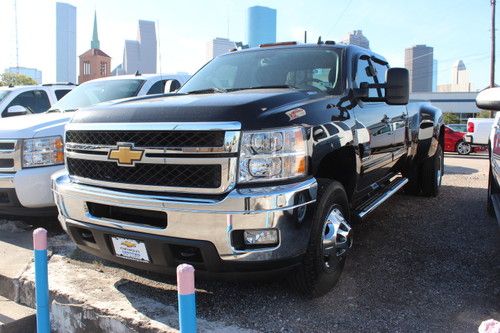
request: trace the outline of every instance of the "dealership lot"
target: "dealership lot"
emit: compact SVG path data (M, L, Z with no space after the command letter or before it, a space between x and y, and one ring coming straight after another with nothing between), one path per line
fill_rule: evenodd
M198 315L202 321L200 328L206 331L237 330L301 332L324 331L476 331L481 321L491 318L500 318L500 237L496 221L487 215L485 207L488 167L487 155L461 156L450 154L445 157L445 175L440 195L436 198L413 197L402 194L396 195L370 216L365 224L355 227L355 244L339 284L326 296L313 300L307 300L294 293L284 281L265 282L197 281L198 292L197 297ZM54 316L69 317L84 313L98 325L128 330L158 331L175 329L177 299L174 280L160 275L127 269L86 254L78 250L60 230L52 226L50 231L53 254L49 270L66 274L51 274L50 284L53 296L58 302L52 309ZM19 261L27 261L26 251L17 251L11 247L29 248L29 227L3 220L0 224L0 267L19 253ZM32 267L26 262L20 269L18 300L32 306L30 278ZM62 324L53 321L58 325L71 325L70 320ZM9 279L16 279L15 274L10 273ZM57 326L61 331L70 326ZM0 282L0 288L9 284ZM0 290L0 296L7 291Z

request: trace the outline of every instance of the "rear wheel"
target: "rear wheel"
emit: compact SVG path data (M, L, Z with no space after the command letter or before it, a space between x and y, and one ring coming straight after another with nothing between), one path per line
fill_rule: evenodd
M336 181L319 179L317 207L313 217L309 245L301 266L297 270L290 278L290 282L296 290L309 297L317 297L326 294L338 281L344 266L347 253L352 245L352 232L349 223L349 207L346 193L342 185Z
M467 155L471 153L472 148L470 144L462 140L463 141L459 141L456 146L456 152L461 155Z
M441 184L444 168L444 157L441 145L439 143L435 153L432 157L425 160L422 166L420 180L421 180L422 194L425 196L434 197L438 195Z

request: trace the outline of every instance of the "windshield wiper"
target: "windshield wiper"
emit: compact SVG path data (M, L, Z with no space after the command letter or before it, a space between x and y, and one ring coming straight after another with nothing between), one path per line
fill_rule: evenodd
M49 109L49 110L45 112L48 113L62 112L60 109Z
M260 86L248 87L236 88L228 89L227 91L249 90L260 89L297 89L297 88L290 85L269 85L267 86Z
M214 87L212 88L202 89L198 90L194 90L186 93L187 94L197 94L214 93L223 93L227 92L226 90L219 88Z

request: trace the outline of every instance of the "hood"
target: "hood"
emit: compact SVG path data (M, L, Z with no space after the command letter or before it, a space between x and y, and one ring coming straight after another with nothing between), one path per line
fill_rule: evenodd
M64 135L64 127L71 119L74 113L43 113L41 114L19 116L4 118L0 118L0 139L12 139L29 138L49 136L60 135Z
M281 117L289 123L290 119L284 112L299 107L317 100L329 99L331 102L332 96L308 91L284 89L261 89L257 90L247 90L224 93L181 95L168 95L152 97L144 97L106 105L99 105L76 112L72 123L122 123L145 122L214 122L239 121L242 125L242 129L254 129L270 127L270 120L276 121Z

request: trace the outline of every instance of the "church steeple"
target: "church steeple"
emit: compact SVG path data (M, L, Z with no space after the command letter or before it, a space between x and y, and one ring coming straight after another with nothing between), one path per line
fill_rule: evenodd
M96 11L94 17L93 35L91 43L91 49L100 49L100 43L98 37L97 26L97 22Z

